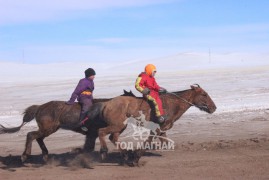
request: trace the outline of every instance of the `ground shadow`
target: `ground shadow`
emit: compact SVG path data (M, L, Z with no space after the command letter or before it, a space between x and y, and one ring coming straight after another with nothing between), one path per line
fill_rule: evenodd
M119 166L123 165L122 162L121 154L118 152L113 152L109 153L107 158L105 161L101 161L99 151L93 151L95 152L86 153L74 152L70 152L58 154L50 154L49 157L48 161L45 163L42 155L32 155L27 159L25 163L21 163L21 156L14 156L10 155L5 157L0 156L0 169L4 170L11 171L11 172L16 171L17 168L29 167L33 168L37 168L45 166L49 166L47 167L53 166L57 167L59 166L74 170L82 168L93 169L94 167L99 165L104 166L108 165L109 166L113 165L114 166ZM161 155L157 153L150 152L146 152L143 156L153 156L160 157Z

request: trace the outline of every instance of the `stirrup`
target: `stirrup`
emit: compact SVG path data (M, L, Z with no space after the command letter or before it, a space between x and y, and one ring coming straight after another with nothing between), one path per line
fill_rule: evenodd
M85 132L89 131L87 130L89 129L85 126L81 126L81 130Z
M86 124L84 123L90 118L86 117L80 121L80 124L82 125Z
M163 116L159 116L158 119L158 123L161 124L162 124L166 121L167 117L166 115L161 115Z

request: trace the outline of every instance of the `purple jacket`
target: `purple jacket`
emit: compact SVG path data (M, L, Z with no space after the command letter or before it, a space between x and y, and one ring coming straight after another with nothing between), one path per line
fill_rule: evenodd
M88 78L84 78L80 80L77 86L71 96L70 100L67 102L72 103L75 101L76 97L78 101L80 101L85 98L88 98L92 100L93 98L92 93L94 89L94 84L93 80L92 80ZM90 94L88 93L84 93L85 91L87 92L91 92Z

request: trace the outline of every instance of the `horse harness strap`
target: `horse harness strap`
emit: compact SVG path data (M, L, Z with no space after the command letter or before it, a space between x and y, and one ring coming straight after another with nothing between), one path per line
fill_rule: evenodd
M206 107L206 106L201 105L203 106L196 105L190 102L183 98L182 98L176 94L171 92L166 92L173 95L180 99L184 102L192 106L194 106L200 109Z
M200 107L190 102L183 98L182 98L176 94L171 92L166 92L169 94L171 94L182 100L184 102L192 106L198 107Z
M143 103L144 99L142 97L141 102L139 106L139 108L140 110Z

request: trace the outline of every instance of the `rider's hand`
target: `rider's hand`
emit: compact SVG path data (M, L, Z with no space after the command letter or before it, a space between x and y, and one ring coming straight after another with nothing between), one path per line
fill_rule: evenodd
M74 102L68 101L66 102L65 103L65 104L70 105L72 105L76 103Z
M164 88L160 87L159 92L159 93L163 94L167 93L167 90Z
M150 90L148 88L144 88L144 90L142 92L143 95L147 95L150 94Z

